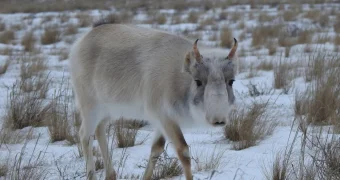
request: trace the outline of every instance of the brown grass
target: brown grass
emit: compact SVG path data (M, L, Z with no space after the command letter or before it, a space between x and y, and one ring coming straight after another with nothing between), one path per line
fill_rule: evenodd
M157 15L155 20L157 23L158 24L165 24L167 22L167 18L165 14L160 14L158 15Z
M296 12L291 10L286 10L288 11L284 11L282 16L283 16L284 21L292 21L296 20L297 13Z
M339 46L340 46L340 35L336 35L336 37L334 39L334 45Z
M60 41L61 39L60 33L57 27L47 27L49 28L45 28L44 32L41 37L41 44L46 45L52 44Z
M134 146L136 142L136 138L140 127L139 121L135 120L131 120L133 121L129 123L128 121L121 119L117 121L116 121L114 125L114 134L118 149L119 148L131 147Z
M297 42L299 44L308 44L312 42L313 35L314 31L310 30L304 30L300 32L298 37Z
M5 63L2 65L0 65L0 75L5 74L8 69L8 68L10 64L10 59L7 59Z
M258 64L257 69L266 71L270 71L273 70L274 66L272 62L270 61L261 61L259 65Z
M296 114L305 115L306 121L310 123L319 125L332 124L336 124L339 119L339 114L338 109L340 109L340 98L340 89L337 87L340 82L339 57L333 57L329 61L327 56L318 55L313 59L309 59L314 61L311 65L312 67L310 68L308 77L312 81L307 91L303 93L302 100L297 101L295 107L302 107L300 112L298 110Z
M226 150L224 149L217 149L216 145L213 150L214 151L208 152L210 151L204 151L204 149L200 148L191 148L192 160L193 163L196 170L197 171L206 171L217 170L223 166L224 164L223 160L222 158Z
M338 17L333 27L335 32L338 33L340 33L340 20Z
M329 14L325 13L323 13L319 18L319 23L323 28L328 27L329 23Z
M20 77L23 81L34 76L38 76L42 74L41 73L47 69L47 66L45 60L41 57L30 55L22 55L20 70Z
M7 30L3 32L0 32L0 43L7 44L8 44L13 40L15 39L15 35L14 31L8 30Z
M310 10L305 13L304 17L310 19L314 22L318 22L319 18L321 13L320 10L313 9L315 10Z
M73 35L78 33L78 26L77 26L73 24L69 24L66 28L64 32L65 35Z
M166 150L165 150L158 160L151 179L153 180L166 179L183 174L183 171L178 159L173 157L170 157L166 152Z
M280 59L278 63L274 66L274 76L273 85L275 89L283 89L285 93L286 92L290 89L291 74L290 69L291 69L291 65L289 63L285 62L284 62Z
M243 17L243 14L239 12L232 12L234 13L230 13L231 17L231 21L233 22L237 22L241 20L241 17Z
M252 46L256 47L263 46L265 45L267 41L272 39L278 37L282 28L282 26L280 25L275 25L269 26L259 25L261 26L257 26L254 30L253 28L252 35Z
M262 12L259 14L258 21L261 23L266 22L270 22L274 20L275 17L273 16L268 15L266 12Z
M221 30L220 37L221 42L220 46L226 48L231 48L233 45L233 34L231 29L227 27L225 27Z
M0 32L5 30L6 28L6 26L4 22L3 23L1 19L0 21Z
M190 23L197 23L197 22L199 18L199 14L197 12L193 11L191 11L188 16L187 22L188 21Z
M225 127L224 132L225 137L231 141L233 141L233 148L236 150L241 150L255 145L261 140L267 136L272 134L277 125L274 119L270 118L266 112L266 108L268 107L268 102L262 104L254 102L247 108L231 112L230 121L228 121Z
M32 52L33 51L35 46L35 42L36 40L32 31L28 32L27 31L21 41L21 45L24 46L24 50L28 52Z
M39 97L38 90L31 93L23 93L20 89L20 82L17 81L11 88L9 93L8 98L4 120L5 127L16 129L21 129L25 127L32 126L39 126L43 125L45 118L49 108L48 106L44 105L44 103Z

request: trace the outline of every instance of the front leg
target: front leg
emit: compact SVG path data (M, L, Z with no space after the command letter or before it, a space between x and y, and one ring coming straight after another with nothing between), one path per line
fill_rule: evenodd
M169 119L166 120L168 121L162 122L163 128L165 134L174 145L176 149L177 155L183 167L184 173L186 180L192 180L193 178L191 170L191 158L188 146L185 140L182 132L179 126L173 121Z

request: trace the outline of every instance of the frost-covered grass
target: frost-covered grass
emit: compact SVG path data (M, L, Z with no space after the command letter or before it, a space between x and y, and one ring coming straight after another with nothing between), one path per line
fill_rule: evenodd
M128 23L164 30L187 37L191 40L200 39L201 53L205 56L226 57L233 37L239 40L238 58L235 63L238 67L234 90L238 103L241 107L228 128L202 128L182 129L192 154L192 168L195 178L204 179L258 179L283 179L284 172L288 178L297 179L312 176L317 179L338 177L339 146L336 142L340 128L339 95L340 67L339 12L340 6L336 4L281 4L277 6L263 4L229 5L203 3L186 6L188 2L176 1L156 11L140 8L143 4L130 4L129 8L119 12L119 8L108 10L89 10L85 11L71 10L73 6L62 12L0 14L0 164L0 179L17 179L23 177L27 179L85 179L85 164L76 134L80 125L80 118L73 101L72 93L68 85L69 77L67 64L68 52L72 43L92 26L93 22L103 17L111 22ZM109 147L118 177L122 179L141 179L150 152L154 130L150 125L143 123L132 128L127 124L112 128L107 129ZM174 179L183 179L174 150L169 147L158 165L159 170L155 177L168 177L165 165L176 170ZM95 140L97 178L104 179L103 162ZM33 4L25 9L29 12L52 10L53 2L44 10ZM251 104L267 104L252 112ZM78 9L89 9L91 6L87 0ZM54 8L62 9L63 2ZM104 8L95 3L92 7Z

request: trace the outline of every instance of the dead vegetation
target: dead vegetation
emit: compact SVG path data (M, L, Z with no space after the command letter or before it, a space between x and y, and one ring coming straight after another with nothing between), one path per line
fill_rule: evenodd
M227 123L224 130L224 134L227 139L233 142L233 148L236 150L241 150L255 145L261 140L267 136L272 134L277 125L274 119L270 118L266 111L269 102L265 103L258 103L254 102L249 106L240 110L236 110L231 113L230 119Z
M14 31L9 30L5 30L7 31L0 32L0 43L4 44L8 44L13 40L15 39L15 35Z
M198 171L208 171L217 170L225 165L225 163L223 159L223 156L226 150L224 149L219 149L215 146L213 150L213 151L210 152L196 147L195 148L191 148L192 160L194 166L197 172Z
M114 128L114 135L116 143L118 148L122 148L135 146L136 142L136 138L138 134L139 129L144 125L143 121L135 120L126 120L120 119L115 122L113 126Z
M226 48L231 48L233 44L233 34L231 29L227 27L225 27L221 30L220 37L221 42L220 46Z
M165 150L158 159L157 163L155 168L151 179L154 180L165 179L169 178L183 174L183 170L178 159L173 157L171 157L167 154L166 149L167 151L167 145L165 149Z
M280 58L278 63L275 65L274 66L274 74L273 87L276 89L283 89L284 93L287 94L289 90L291 85L290 85L292 78L292 72L290 71L292 66L291 66L289 62L285 62Z
M59 88L55 92L53 96L49 106L50 106L48 114L48 120L49 118L48 126L51 142L61 141L63 140L67 140L69 144L73 145L79 142L78 134L78 130L77 126L72 127L70 123L74 122L76 126L76 124L79 120L75 114L76 113L75 108L72 108L72 100L73 98L70 93L70 89L68 81L63 78L59 85Z
M25 51L30 52L32 52L33 51L35 46L35 42L36 40L32 31L28 32L27 31L21 41L21 45L23 46Z
M44 105L43 101L39 97L38 91L34 91L31 93L25 93L20 90L20 82L17 81L9 90L10 90L8 97L5 115L4 118L4 126L13 129L21 129L25 127L32 126L36 127L37 126L42 126L44 122L44 118L46 117L49 107Z
M281 28L282 30L282 25L259 25L252 30L252 46L255 47L259 47L264 45L270 40L274 38L277 38L280 34Z
M8 58L3 65L0 65L0 75L5 74L10 64L10 60Z
M59 35L61 35L57 27L48 27L44 29L44 32L41 37L41 44L46 45L53 44L60 41L61 40L61 36Z

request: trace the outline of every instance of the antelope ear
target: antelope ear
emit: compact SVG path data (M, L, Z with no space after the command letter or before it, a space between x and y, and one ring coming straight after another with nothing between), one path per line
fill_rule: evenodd
M193 60L194 55L195 54L191 51L187 53L185 57L184 67L184 71L190 73L190 68L192 64L192 63L196 62Z
M191 73L190 68L191 66L196 63L201 63L202 61L202 57L199 52L197 45L197 43L199 39L198 39L194 42L193 47L193 49L186 54L184 66L184 71Z
M236 51L238 46L238 42L234 37L234 45L230 51L228 57L227 55L226 59L231 60L233 59L236 53Z

